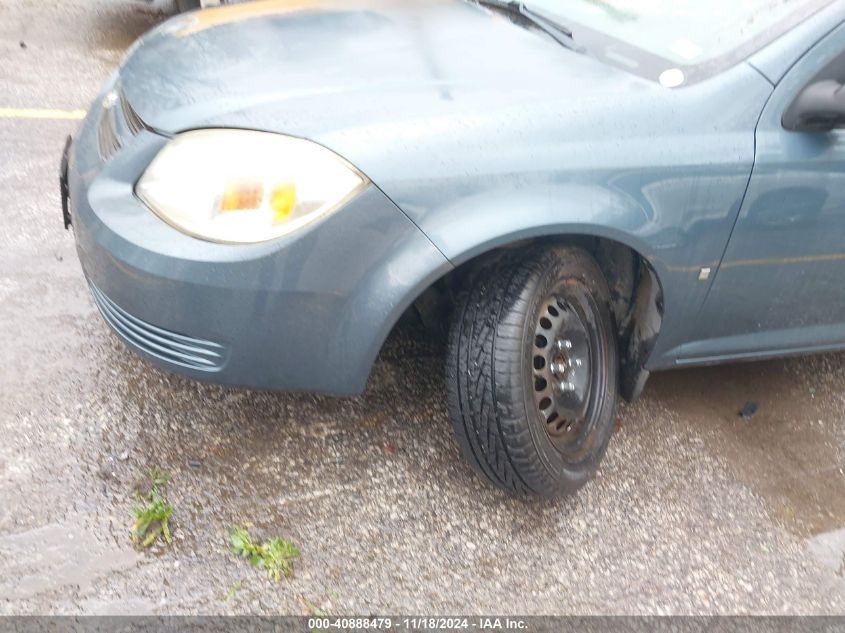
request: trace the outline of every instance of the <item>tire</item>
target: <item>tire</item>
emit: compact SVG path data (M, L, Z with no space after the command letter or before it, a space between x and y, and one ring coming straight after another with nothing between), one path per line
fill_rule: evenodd
M458 298L450 332L446 371L449 411L462 452L477 472L495 485L514 494L554 496L573 493L593 478L613 432L618 391L619 358L607 284L593 257L577 246L508 251L479 270Z

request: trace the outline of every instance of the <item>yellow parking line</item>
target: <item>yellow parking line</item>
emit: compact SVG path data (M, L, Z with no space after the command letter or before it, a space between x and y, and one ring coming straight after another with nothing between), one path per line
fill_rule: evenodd
M10 108L0 107L0 118L30 119L78 120L84 118L86 111L81 109L67 110L44 108Z

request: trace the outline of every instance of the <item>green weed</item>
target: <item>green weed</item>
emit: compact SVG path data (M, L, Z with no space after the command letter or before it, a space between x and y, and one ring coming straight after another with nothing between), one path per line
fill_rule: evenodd
M172 543L169 522L175 509L166 499L163 490L170 481L170 475L162 472L156 468L148 472L149 486L149 492L137 492L137 497L140 504L132 508L136 520L132 527L131 532L132 539L135 544L145 548L152 546L161 535L168 544Z
M289 577L293 570L292 563L301 554L295 544L283 538L273 538L259 545L253 541L247 530L240 526L235 525L230 528L230 550L238 556L246 559L255 567L264 569L270 579L278 582L282 576Z

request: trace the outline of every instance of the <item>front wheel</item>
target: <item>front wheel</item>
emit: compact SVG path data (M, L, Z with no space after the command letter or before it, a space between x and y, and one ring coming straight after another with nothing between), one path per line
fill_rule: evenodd
M484 478L510 492L550 496L573 493L593 477L613 431L618 388L619 361L607 284L595 260L584 250L574 246L506 252L479 271L458 300L451 329L447 366L447 384L450 414L465 457Z

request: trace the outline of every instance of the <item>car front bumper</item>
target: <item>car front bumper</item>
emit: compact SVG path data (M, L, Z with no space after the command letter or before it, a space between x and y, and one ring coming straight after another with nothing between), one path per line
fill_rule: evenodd
M316 391L343 394L358 393L364 388L372 364L384 339L402 312L427 285L452 267L431 241L373 184L339 211L291 236L255 245L225 245L199 240L178 231L149 211L134 194L134 183L169 138L145 129L132 136L105 162L98 139L102 109L98 104L90 112L71 148L66 174L70 213L80 261L94 298L106 321L135 352L164 368L202 380L258 388Z

